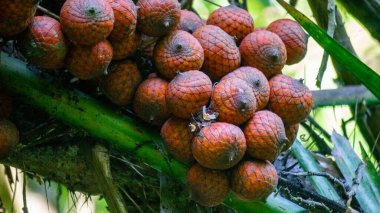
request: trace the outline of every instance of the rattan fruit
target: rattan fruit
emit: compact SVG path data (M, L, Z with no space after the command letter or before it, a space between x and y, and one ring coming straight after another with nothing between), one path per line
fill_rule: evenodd
M136 28L137 20L137 9L135 5L132 0L108 0L113 10L114 14L115 21L114 22L114 27L110 35L110 39L114 40L114 41L118 40L122 40L130 36L130 34L134 32Z
M197 38L204 50L204 63L201 70L208 74L212 80L218 80L225 75L239 67L241 59L239 50L232 38L225 32L217 26L210 25L206 25L197 29L193 34L194 37Z
M297 80L285 75L279 74L270 79L269 83L270 85L270 97L268 106L270 110L280 116L283 121L285 125L290 125L301 122L307 117L311 110L313 106L313 97L311 92L301 81Z
M66 36L75 43L79 45L94 45L100 42L110 35L114 25L114 15L113 10L111 6L108 1L104 0L67 0L61 9L60 18L62 29Z
M300 62L305 56L307 51L308 35L304 31L300 25L296 22L290 19L280 19L271 23L267 28L267 30L277 34L281 38L284 43L286 47L287 55L287 59L286 64L294 64Z
M162 76L168 79L172 79L176 76L177 72L182 72L192 70L199 70L202 66L204 60L204 56L203 49L196 38L195 38L189 33L185 31L180 30L173 31L158 42L154 49L154 61L157 68Z
M277 186L278 182L278 178L276 170L274 166L268 161L243 161L233 168L231 180L231 187L234 192L242 199L248 201L252 201L257 200L261 201L265 199L274 191Z
M194 164L187 173L187 183L189 188L190 194L190 198L204 206L211 207L216 206L222 203L226 198L229 191L229 187L227 175L222 171L214 170L205 168L198 164Z
M46 69L58 69L64 67L65 59L68 49L65 39L61 30L60 23L54 19L46 16L35 16L28 30L18 41L20 49L29 62L41 68Z
M228 169L232 167L238 163L244 156L246 149L246 140L244 134L240 128L232 124L221 122L216 122L202 128L193 140L192 147L192 152L194 157L198 163L207 168L214 169Z
M180 19L178 24L176 28L178 30L182 30L191 33L195 32L198 28L205 25L204 23L198 15L191 11L185 10L181 10L180 13Z
M186 119L194 115L200 110L202 106L206 105L209 101L212 91L212 83L207 75L199 71L194 70L181 73L177 74L175 78L169 83L168 89L166 94L166 98L169 110L177 117Z
M271 32L264 30L260 30L249 34L245 37L241 43L239 48L241 53L242 60L242 64L256 68L263 72L267 78L269 78L276 74L282 73L282 69L284 66L287 59L286 50L285 44L282 41L279 36Z
M207 20L207 24L219 26L219 27L231 36L235 38L237 43L239 44L243 38L254 30L254 22L252 16L245 10L238 7L234 5L228 5L230 6L221 7L211 13Z
M159 37L164 35L175 29L179 21L180 17L180 3L176 0L140 0L137 2L137 6L140 7L138 11L138 29L144 34L154 37Z
M220 81L214 88L212 96L212 106L214 111L218 113L218 120L220 121L227 122L232 124L239 125L250 119L256 110L256 99L255 94L250 86L247 82L238 78L231 78Z
M17 128L11 121L3 119L1 119L0 122L0 159L4 158L6 155L10 150L13 147L19 142L19 132Z
M290 126L285 126L285 131L287 139L288 137L288 142L287 142L282 150L282 151L286 151L287 150L291 147L295 140L296 139L299 128L299 123L295 123L297 124L288 125Z
M3 91L0 88L0 119L9 119L11 117L13 110L13 103L12 98Z
M133 31L129 36L124 38L120 40L116 40L110 39L111 44L113 49L113 59L115 60L119 60L127 58L133 55L142 43L142 37L140 33L136 31Z

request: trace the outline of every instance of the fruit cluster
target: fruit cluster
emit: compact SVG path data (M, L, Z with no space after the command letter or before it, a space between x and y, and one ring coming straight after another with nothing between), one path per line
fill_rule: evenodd
M176 159L192 166L188 172L187 179L192 199L205 206L215 206L224 201L230 189L244 200L262 200L275 190L278 180L276 170L272 163L281 152L289 148L297 135L298 125L311 111L314 100L309 89L300 81L282 74L283 66L300 62L306 54L308 36L296 22L288 19L281 19L273 22L266 28L254 28L254 20L248 12L234 5L219 8L211 13L206 22L194 13L180 8L178 0L139 0L136 5L130 0L66 0L61 9L59 21L46 16L33 16L36 6L33 0L3 0L0 4L0 37L12 37L23 31L17 38L20 49L26 59L44 70L50 70L66 68L72 75L81 80L99 79L101 91L111 102L120 107L132 106L134 113L143 120L155 126L161 126L161 135L170 154ZM154 64L152 73L144 80L135 61L131 58L140 49ZM156 41L149 45L143 45L143 40ZM22 17L13 13L23 11ZM3 131L0 122L0 138Z

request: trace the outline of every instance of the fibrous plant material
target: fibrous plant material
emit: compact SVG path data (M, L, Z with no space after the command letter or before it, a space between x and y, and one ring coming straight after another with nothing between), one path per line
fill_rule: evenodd
M135 5L132 0L107 0L113 9L115 21L114 22L114 27L110 35L110 39L114 40L114 41L118 40L122 40L129 36L135 31L137 22L137 9Z
M142 42L142 36L140 32L134 31L128 36L123 38L119 40L114 40L110 37L110 42L112 46L113 50L113 60L118 60L125 59L133 55L137 50L140 46Z
M19 141L19 132L17 128L11 121L4 119L0 119L0 159L4 158L8 153Z
M192 34L194 32L199 28L202 26L206 25L205 24L198 15L191 11L185 10L181 10L180 13L180 19L178 24L176 28L177 30L181 30L186 31Z

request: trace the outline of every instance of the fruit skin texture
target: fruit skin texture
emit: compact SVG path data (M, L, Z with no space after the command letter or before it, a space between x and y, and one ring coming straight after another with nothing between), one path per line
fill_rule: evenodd
M195 32L198 28L205 25L204 23L198 15L191 11L185 10L181 10L180 13L180 19L178 24L176 28L178 30L182 30L191 33Z
M11 116L13 112L13 105L12 98L8 95L5 93L0 89L0 119L9 119Z
M0 159L4 158L11 148L15 146L19 141L19 132L17 128L12 122L8 120L3 119L1 120L0 121Z
M71 47L67 57L66 58L66 65L70 73L82 80L87 80L95 78L101 76L105 72L109 65L111 61L113 56L113 52L111 44L106 40L105 40L93 46L78 46L74 45Z
M0 37L11 37L16 35L20 33L26 29L31 22L34 15L36 11L36 4L35 0L1 0L0 9Z
M285 130L283 123L280 117L273 113L267 110L265 110L256 112L253 116L248 122L244 129L244 133L246 138L247 144L247 153L252 157L256 159L274 161L282 150L283 146L289 141L286 137Z
M75 43L81 45L93 45L100 42L108 37L113 29L114 25L114 15L113 10L111 6L108 1L102 0L67 0L61 9L60 18L62 29L65 34L71 40Z
M291 65L300 62L305 56L307 51L308 35L304 31L300 25L296 22L290 19L280 19L271 23L267 28L267 30L272 32L276 34L281 38L284 43L286 47L287 55L287 59L286 64Z
M65 39L61 30L61 26L59 22L52 18L45 16L35 16L33 19L28 31L20 38L18 43L23 54L27 58L29 62L38 66L45 69L58 69L64 67L65 58L68 51L68 47Z
M191 199L206 207L211 207L216 206L220 204L224 201L227 196L229 191L229 187L227 175L222 171L214 170L205 168L198 164L194 164L187 173L187 181L190 193Z
M170 117L164 124L161 129L161 136L168 151L172 156L180 161L188 164L192 164L195 160L192 154L191 147L191 143L194 137L194 136L190 131L188 126L189 122L187 120L181 119L174 117Z
M228 5L230 6L221 7L216 10L212 12L208 18L207 23L209 25L215 25L219 27L231 36L236 38L236 42L239 44L244 37L250 33L254 31L254 22L252 16L245 10L238 7L234 5Z
M290 77L285 75L280 74L275 76L269 80L270 88L270 97L268 106L270 110L280 116L283 121L285 125L290 125L301 122L307 117L311 110L313 106L313 97L311 91L303 84L299 81Z
M264 30L260 30L249 34L245 37L241 43L239 48L241 53L242 60L242 64L256 68L263 72L268 79L274 75L282 73L281 71L285 64L287 57L286 49L285 45L278 35L268 31Z
M210 25L206 25L197 29L193 34L194 37L197 38L204 50L204 63L201 70L208 74L212 80L218 80L230 72L231 72L240 66L241 58L239 50L232 38L225 32L217 26Z
M257 111L265 108L269 100L270 92L269 83L267 79L263 73L257 69L252 67L246 66L244 66L239 68L228 74L221 79L221 81L231 78L238 78L247 82L251 87L252 88L256 98L256 105Z
M110 35L110 39L117 40L121 40L127 37L133 32L135 31L137 22L137 9L135 5L132 0L108 0L108 1L112 8L113 9L115 21L114 22L114 26L113 30Z
M112 46L113 50L113 60L119 60L127 58L133 55L139 47L142 42L142 36L139 32L135 31L128 36L120 40L116 40L110 39L110 42Z
M282 151L286 151L287 150L291 147L295 140L296 139L299 128L299 123L295 123L297 124L288 125L290 126L285 126L285 130L286 136L288 139L288 143L286 143L282 150Z
M164 35L175 29L179 21L180 17L180 3L176 0L139 0L136 5L141 8L138 11L138 23L137 28L144 34L154 37L159 37Z
M217 122L209 125L210 126L203 127L193 140L192 147L193 156L197 161L201 165L207 168L224 170L232 167L238 163L244 156L246 149L246 140L243 133L240 128L232 124L221 122Z
M274 191L277 186L278 182L278 176L275 167L268 161L241 161L237 166L233 168L231 182L231 187L234 192L242 199L248 201L255 201L253 200L261 201L265 199Z
M167 107L167 102L165 96L168 86L168 82L160 78L156 77L152 77L147 79L140 84L137 90L135 95L133 108L138 117L145 121L154 125L159 126L163 124L170 116L170 112Z
M178 71L182 72L192 70L199 70L202 66L204 60L204 56L203 49L196 38L186 31L177 30L172 32L158 42L154 49L154 58L155 64L157 68L162 76L168 79L173 79L176 75Z
M128 60L117 62L110 66L108 74L104 79L102 83L102 88L104 93L110 101L119 106L123 106L127 105L131 103L135 92L138 86L142 80L142 78L135 62Z
M256 101L255 94L252 89L247 82L238 78L229 78L218 83L214 88L212 98L212 104L214 111L218 113L218 120L223 122L227 122L232 124L239 125L250 119L256 110Z
M202 106L206 105L209 101L212 91L212 83L208 76L202 72L195 70L177 74L175 78L169 83L168 88L166 95L166 98L169 110L176 116L180 118L187 119L196 114L200 110Z

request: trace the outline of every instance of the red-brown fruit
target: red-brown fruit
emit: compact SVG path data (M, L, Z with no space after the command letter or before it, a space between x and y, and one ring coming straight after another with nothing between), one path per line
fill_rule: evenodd
M134 32L136 28L137 20L137 9L133 1L131 0L108 0L108 1L112 8L114 13L114 18L115 18L113 31L112 31L110 35L110 39L115 40L113 41L122 40L130 36L130 34Z
M224 201L227 196L229 191L229 187L227 175L222 171L205 168L198 164L196 164L191 167L187 173L187 182L189 187L190 195L191 199L206 207L211 207L216 206L220 204Z
M144 54L153 60L153 58L154 48L157 42L157 38L148 36L143 34L142 35L142 42L144 45L145 46L140 49L142 49Z
M26 29L31 22L34 15L36 11L37 2L34 0L1 0L0 7L0 37L11 37L16 35L20 33Z
M4 158L6 155L10 150L13 147L19 142L19 132L17 128L12 122L8 120L7 120L4 119L0 120L0 159Z
M274 161L282 150L284 146L288 141L286 137L284 125L280 117L274 113L266 110L256 112L253 116L248 122L244 129L244 133L246 138L247 144L247 153L252 157L256 159Z
M275 167L268 161L243 161L234 168L232 172L231 187L234 192L242 199L248 201L261 201L265 199L274 191L277 186L278 182L278 176Z
M307 117L311 110L313 106L313 97L311 92L308 87L303 84L298 80L292 78L288 76L279 74L270 79L269 83L270 89L269 109L281 117L285 125L290 125L301 122Z
M267 30L272 32L278 35L282 40L286 46L287 58L286 64L291 65L300 62L305 56L307 51L308 35L304 31L300 25L296 22L290 19L280 19L271 23L267 28Z
M228 5L230 6L221 7L211 13L207 20L207 24L219 26L219 27L231 36L235 38L237 43L239 44L243 38L254 30L254 22L252 16L245 10L238 7L234 5Z
M137 2L137 6L140 7L138 11L138 23L137 25L139 30L144 34L154 37L159 37L164 35L175 29L179 21L180 17L180 3L176 0L140 0Z
M170 116L170 111L168 110L166 98L165 94L166 94L168 87L168 82L160 78L156 77L146 79L143 83L142 82L139 86L136 92L133 105L134 110L138 117L147 122L158 126L162 125Z
M102 0L67 0L61 9L60 18L62 29L65 34L68 38L74 42L79 45L94 45L100 42L108 37L113 29L114 23L114 15L113 10L111 6L108 1Z
M199 70L202 66L204 60L204 56L203 49L196 38L195 38L189 33L185 31L180 30L173 31L158 42L154 49L154 58L155 64L160 74L164 77L168 79L173 79L179 71L182 72L192 70Z
M257 27L259 28L254 28L255 33L257 31L264 31L267 29L264 27Z
M222 81L217 84L214 88L212 96L212 106L214 111L218 113L218 120L223 122L227 122L232 124L239 125L250 119L256 110L256 101L255 94L250 86L247 82L238 78L230 78Z
M177 74L175 78L169 83L168 89L166 94L166 98L169 110L174 115L180 118L187 119L198 112L202 107L208 103L211 96L212 90L212 83L208 76L200 71L193 70L182 73Z
M232 124L221 122L217 122L209 125L210 126L203 127L193 140L192 147L192 152L194 157L198 163L207 168L214 169L222 169L220 170L228 169L232 167L238 163L244 156L246 149L246 140L244 134L240 128Z
M164 124L161 129L161 136L166 146L169 153L177 159L182 162L189 164L193 163L195 160L192 154L191 148L191 144L194 137L189 128L189 123L187 120L181 119L174 117L170 117Z
M223 77L221 80L222 81L226 79L233 78L238 78L245 81L250 85L253 90L254 94L255 92L257 110L260 110L265 108L269 100L270 91L269 87L269 83L267 79L263 73L257 69L252 67L245 66L237 69Z
M177 30L181 30L186 31L192 34L194 32L200 27L205 25L204 23L198 15L191 11L185 10L181 10L180 13L180 19L178 24L176 28Z
M113 59L115 60L119 60L127 58L133 55L142 43L142 37L140 33L136 31L135 31L128 36L120 40L116 40L110 39L110 42L112 46L113 50Z
M292 125L286 126L285 127L285 131L287 139L288 137L288 142L287 142L282 150L282 151L286 151L287 150L291 147L295 140L296 139L299 128L299 123L297 123Z
M217 26L210 25L206 25L199 28L193 33L193 37L197 38L204 50L204 62L202 67L202 71L206 72L212 80L218 80L225 75L239 67L241 59L239 50L232 38L225 32Z
M70 73L78 78L83 80L87 80L101 76L105 72L109 65L111 61L113 56L113 52L111 44L106 40L105 40L93 46L78 46L74 45L71 47L67 57L66 58L66 65Z
M13 110L13 105L12 98L4 92L1 89L0 92L0 119L9 119L11 117Z
M251 66L256 68L263 72L268 79L273 75L282 73L282 69L284 66L287 59L286 48L280 37L273 33L265 30L260 30L249 34L244 38L240 45L240 49L242 60L243 65Z
M65 39L61 30L60 23L54 19L46 16L35 16L28 30L18 41L19 46L22 53L27 58L29 62L40 67L44 69L58 69L64 67L65 59L66 55L68 51L68 47Z
M104 93L110 101L111 100L115 105L123 106L127 105L131 103L136 90L138 86L142 80L142 78L135 62L128 60L123 60L125 61L116 62L110 66L109 71L107 75L104 79L102 83L102 88Z

